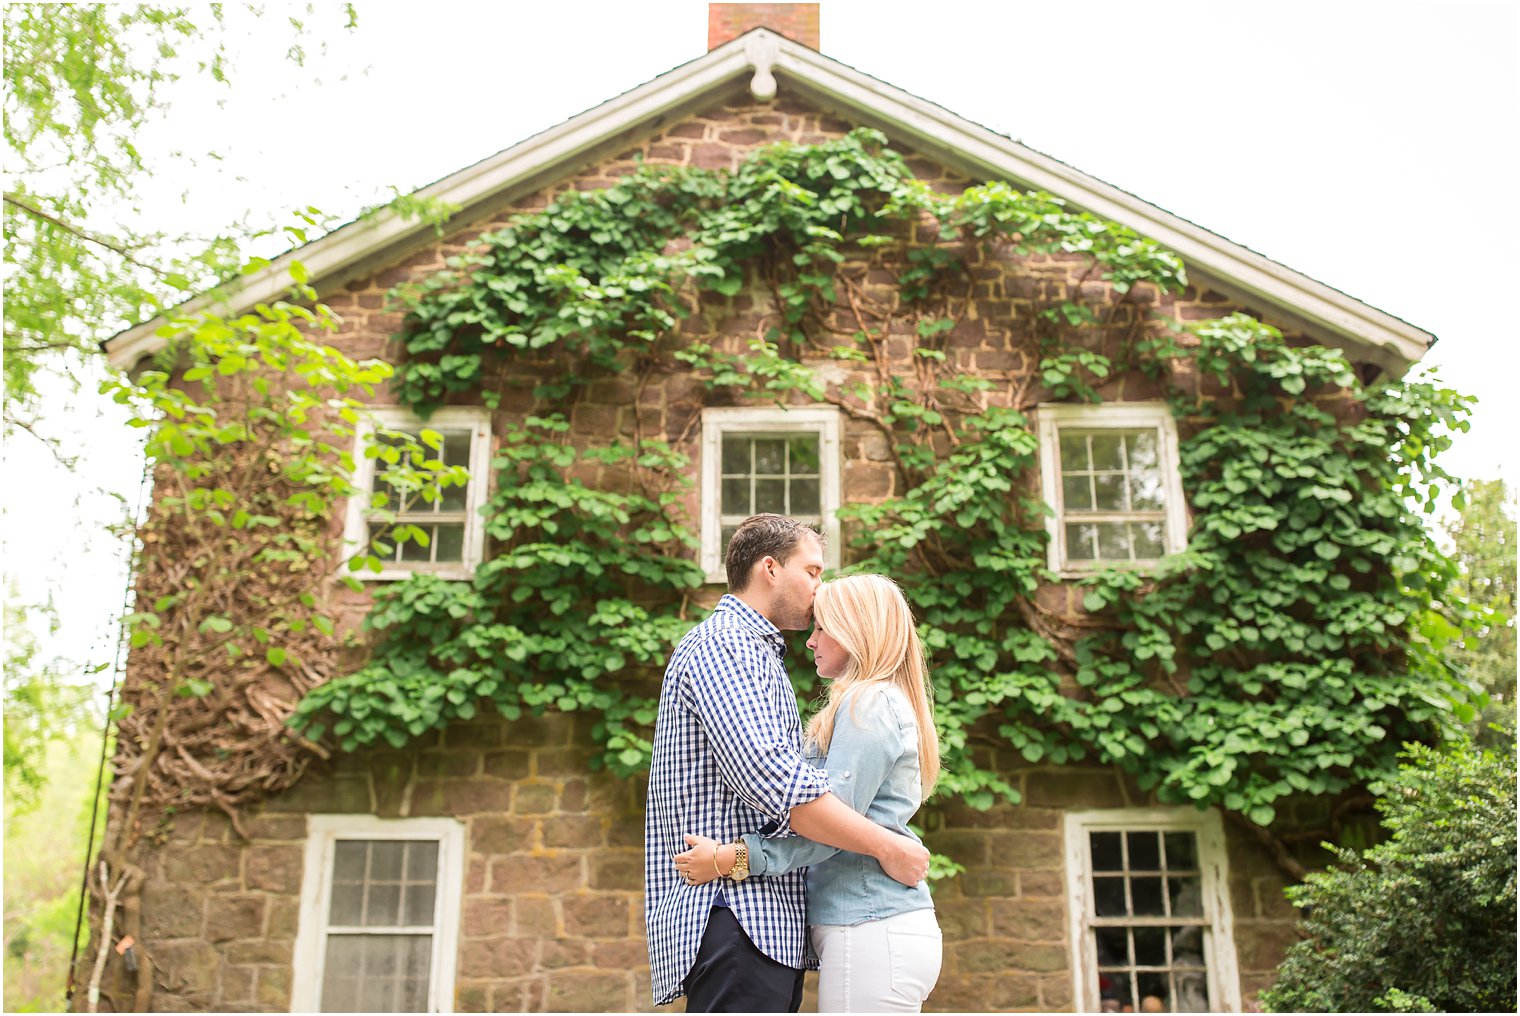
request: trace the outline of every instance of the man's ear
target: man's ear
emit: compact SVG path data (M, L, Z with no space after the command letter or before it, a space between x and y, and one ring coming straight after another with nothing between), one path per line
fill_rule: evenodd
M767 582L773 585L775 584L780 564L774 557L767 555L760 560L759 567Z

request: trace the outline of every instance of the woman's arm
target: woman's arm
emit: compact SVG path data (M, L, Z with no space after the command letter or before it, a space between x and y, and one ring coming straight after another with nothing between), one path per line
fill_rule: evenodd
M851 691L836 713L835 725L825 765L834 797L855 812L864 815L906 747L883 688L869 686ZM744 836L751 874L777 875L818 862L852 845L866 848L855 851L881 857L881 843L854 844L835 829L835 816L816 806L822 799L792 809L791 826L803 835L770 840L751 833ZM735 850L731 844L719 845L703 837L686 837L692 849L676 857L678 867L684 859L695 885L732 871ZM904 848L924 849L915 841L877 826L875 833L888 847L900 840ZM906 864L901 868L883 863L884 871L908 885L918 882L906 880L921 869ZM838 847L809 837L843 842Z

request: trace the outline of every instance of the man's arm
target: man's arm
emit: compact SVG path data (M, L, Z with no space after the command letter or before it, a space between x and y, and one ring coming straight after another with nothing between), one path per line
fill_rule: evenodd
M909 886L916 885L927 876L930 853L924 846L911 838L887 830L854 811L831 793L791 808L791 828L804 837L829 846L875 857L889 877Z

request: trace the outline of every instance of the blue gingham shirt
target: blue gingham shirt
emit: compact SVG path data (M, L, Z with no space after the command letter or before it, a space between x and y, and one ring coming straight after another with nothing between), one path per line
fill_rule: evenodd
M688 886L680 879L671 858L687 849L682 834L695 833L728 843L759 829L777 837L790 833L789 810L829 791L827 773L806 763L801 750L801 720L784 665L785 643L777 628L738 598L725 594L712 614L683 638L667 666L659 702L647 803L645 911L654 1004L667 1004L684 993L683 983L693 964L718 891L755 946L768 957L795 969L805 968L806 869L775 876Z

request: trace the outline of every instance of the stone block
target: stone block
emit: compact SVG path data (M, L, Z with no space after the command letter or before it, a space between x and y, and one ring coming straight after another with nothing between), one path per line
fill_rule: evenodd
M143 938L150 943L170 939L202 937L204 908L207 900L207 890L199 885L155 881L144 882L141 904L141 928Z
M570 739L571 720L563 714L552 713L541 716L526 715L506 726L502 743L506 746L515 748L557 746L568 744Z
M1019 871L1019 895L1023 897L1039 897L1064 898L1066 887L1064 873L1059 871L1047 870L1043 871Z
M590 938L622 938L628 934L629 902L626 896L607 894L590 894L565 897L561 902L565 930L568 935Z
M572 938L547 939L540 943L540 964L545 970L585 966L589 965L590 943Z
M991 935L1035 942L1064 942L1066 937L1067 911L1063 902L1039 902L1020 899L993 899L988 902Z
M569 779L562 785L559 797L559 806L561 811L568 812L583 812L588 810L588 799L589 795L587 781L583 779Z
M560 935L558 914L553 902L545 896L519 896L516 900L516 922L512 932L516 936L526 938L550 938Z
M441 814L456 817L484 814L489 815L506 813L509 809L512 796L512 786L503 780L484 778L433 780L440 785ZM431 781L418 781L417 787L420 791L423 784ZM414 791L413 801L415 806L418 794Z
M501 937L509 933L515 919L514 901L508 898L470 896L465 898L462 905L461 926L462 935L466 938L487 937Z
M259 970L257 980L255 998L260 1003L271 1007L272 1011L289 1011L292 990L293 976L292 971L288 965L283 967L264 967Z
M450 725L444 732L444 744L449 749L490 749L502 746L507 725L502 719L489 718L482 722Z
M997 973L1010 969L1009 956L1012 943L1003 939L983 938L945 944L945 954L947 961L947 968L957 974Z
M594 942L591 951L591 963L598 968L617 970L635 970L647 966L649 959L648 947L645 939L630 939Z
M303 848L292 845L255 845L247 849L245 861L245 884L247 889L261 889L294 894L300 891L304 863Z
M222 972L222 984L220 999L225 1004L248 1003L253 999L255 978L258 967L227 965Z
M183 885L209 884L238 877L242 851L231 845L213 843L200 843L187 845L167 852L161 858L164 881Z
M274 814L260 814L244 822L250 840L261 840L304 841L307 835L307 821L306 816Z
M175 941L165 941L154 946L154 965L161 983L179 985L179 996L214 992L222 961L210 943L192 938L180 938ZM288 951L284 960L289 964L290 956Z
M558 793L555 785L543 783L523 783L516 786L511 810L520 815L534 815L543 814L553 811L557 804Z
M1026 801L1030 806L1074 809L1123 807L1128 803L1117 771L1110 769L1082 769L1068 767L1043 767L1027 775L1025 782Z
M279 812L308 814L315 813L350 814L369 813L371 809L371 796L368 776L358 774L324 778L319 775L309 775L284 792L266 800L265 813Z
M469 821L469 849L476 854L497 855L531 850L534 846L536 821L531 819L511 818L486 815L479 815Z
M1006 962L1010 967L1021 970L1040 972L1051 972L1069 969L1066 945L1054 945L1046 943L1016 942L1011 943L1006 953Z
M968 871L956 877L962 892L968 897L1010 897L1015 895L1017 891L1016 875L1013 870L997 870L977 869Z
M266 897L259 895L238 895L234 896L212 896L206 906L206 937L215 942L253 938L262 935L266 908Z
M1069 1011L1073 1009L1073 984L1070 974L1051 974L1039 978L1038 983L1040 1006L1041 1010L1047 1012Z
M990 853L1006 870L1058 869L1064 866L1064 844L1061 836L1053 832L1029 831L1021 831L989 832Z
M459 976L463 978L482 978L513 977L530 973L536 968L537 942L525 939L493 938L463 939L459 949Z
M228 943L222 947L222 953L229 962L236 964L246 964L286 966L292 963L293 943L289 941L277 941L265 939L256 939Z
M508 749L488 752L484 757L483 769L484 775L505 779L522 779L530 775L531 753L525 749Z
M604 842L606 821L598 815L576 815L554 814L545 817L542 821L543 846L584 849L600 847Z
M272 939L283 939L292 940L297 936L299 921L299 900L293 896L272 896L268 899L266 936Z
M417 772L419 776L432 777L468 777L480 774L482 767L482 757L479 752L471 750L452 750L450 751L432 751L419 754L417 758Z
M644 857L642 851L626 850L596 852L589 859L590 874L589 887L598 890L619 890L641 892L643 888L644 870Z
M579 747L564 748L545 749L534 752L533 759L535 774L541 777L581 776L589 772L588 752Z
M969 868L988 864L988 837L986 833L968 830L950 830L930 835L927 845L935 852L943 854L955 861Z
M999 1011L1014 1011L1035 1009L1039 1002L1039 982L1036 978L1027 976L1006 975L992 978L986 986L986 997L989 1005Z
M546 1010L561 1012L632 1012L636 1001L632 992L633 981L629 974L598 971L577 971L552 972L547 978Z
M515 855L495 859L491 863L490 888L493 893L553 893L573 891L584 886L582 855L566 853L546 856L525 856Z
M483 1013L492 1011L491 993L492 981L483 979L461 980L456 981L453 1011L463 1013Z
M988 932L988 921L985 899L958 899L946 902L938 892L936 898L936 915L946 943L984 937Z

